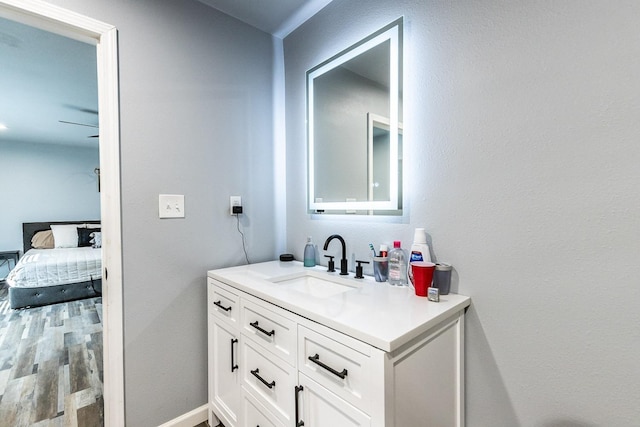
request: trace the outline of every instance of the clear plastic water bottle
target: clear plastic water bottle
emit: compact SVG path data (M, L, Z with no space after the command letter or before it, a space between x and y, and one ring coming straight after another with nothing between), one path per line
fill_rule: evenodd
M394 286L405 286L408 284L407 277L407 258L405 253L401 246L401 241L394 241L394 248L388 253L388 283Z
M312 242L311 237L307 237L307 242L304 249L303 264L306 267L314 267L316 264L316 259L315 248Z

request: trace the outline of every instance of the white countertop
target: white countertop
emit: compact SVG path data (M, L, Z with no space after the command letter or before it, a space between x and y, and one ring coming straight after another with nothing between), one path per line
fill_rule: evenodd
M393 351L427 330L470 305L470 297L456 294L440 295L440 302L433 302L424 297L416 296L412 287L394 287L386 283L379 283L369 276L364 279L355 279L351 273L349 278L326 272L326 267L305 268L300 262L272 261L261 263L208 271L208 277L218 280L226 284L360 340L385 351ZM344 292L324 297L316 297L280 284L271 282L274 278L301 273L310 270L320 273L330 278L345 281L355 287Z

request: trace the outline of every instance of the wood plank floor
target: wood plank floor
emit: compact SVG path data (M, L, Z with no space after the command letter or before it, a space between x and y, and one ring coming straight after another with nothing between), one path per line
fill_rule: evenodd
M0 427L34 426L39 427L98 427L103 425L102 307L102 301L100 297L19 310L10 310L7 300L7 290L3 287L0 291Z

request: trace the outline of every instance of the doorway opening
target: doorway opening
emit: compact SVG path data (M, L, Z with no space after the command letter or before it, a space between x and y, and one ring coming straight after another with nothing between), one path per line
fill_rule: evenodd
M100 210L102 234L102 292L103 313L104 413L104 424L110 426L124 426L123 318L122 297L122 265L120 195L120 162L117 45L117 29L113 26L56 6L37 0L0 0L0 16L4 18L91 44L96 47L99 107L98 121L100 140L99 154L100 184Z

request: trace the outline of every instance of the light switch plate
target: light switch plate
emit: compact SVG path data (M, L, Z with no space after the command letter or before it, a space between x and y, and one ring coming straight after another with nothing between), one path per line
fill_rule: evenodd
M159 194L159 218L185 218L184 205L184 195L177 195Z

